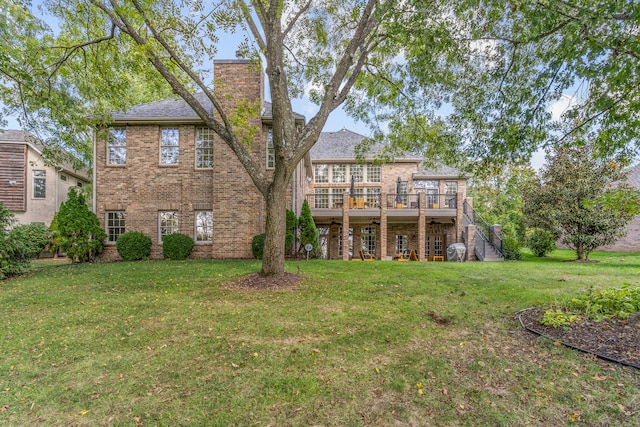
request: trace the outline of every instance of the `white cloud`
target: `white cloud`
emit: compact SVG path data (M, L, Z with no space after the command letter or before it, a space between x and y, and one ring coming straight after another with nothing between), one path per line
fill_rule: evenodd
M574 96L567 95L563 95L560 99L554 103L550 105L549 110L551 112L553 121L559 121L563 114L578 104L578 99Z

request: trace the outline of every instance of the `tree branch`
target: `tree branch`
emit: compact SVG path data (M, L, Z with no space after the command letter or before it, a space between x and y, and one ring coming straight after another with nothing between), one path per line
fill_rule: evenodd
M49 75L49 79L58 72L60 68L77 50L82 49L90 45L98 44L107 41L111 40L115 38L115 32L116 26L112 23L109 35L82 43L69 47L53 46L54 49L59 48L64 49L67 51L60 60L56 61L53 65L53 69Z
M288 24L284 30L283 33L283 39L287 39L286 38L288 34L293 28L295 24L303 13L305 13L311 7L312 1L313 0L308 0L306 4L299 10Z

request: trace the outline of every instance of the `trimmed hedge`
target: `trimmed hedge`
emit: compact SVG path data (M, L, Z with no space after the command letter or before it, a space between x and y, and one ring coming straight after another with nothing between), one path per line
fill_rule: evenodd
M141 232L133 231L129 231L119 236L116 242L116 248L119 255L124 261L131 261L148 259L151 253L152 241L150 237Z
M163 250L162 248L163 257L168 259L177 260L183 260L189 257L194 247L194 242L191 237L180 233L175 233L163 237L162 242Z

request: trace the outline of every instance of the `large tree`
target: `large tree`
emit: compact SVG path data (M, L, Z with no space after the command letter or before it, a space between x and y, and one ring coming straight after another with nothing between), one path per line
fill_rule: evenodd
M41 61L46 72L34 86L42 87L62 76L64 81L73 81L73 90L64 93L80 94L93 90L92 104L112 106L130 99L123 96L131 85L117 84L123 68L129 67L137 76L152 72L162 78L174 93L185 101L200 117L233 151L267 202L266 230L262 274L278 276L284 273L284 247L286 216L285 189L295 168L316 141L330 113L347 100L380 96L351 90L364 74L379 75L381 69L388 73L402 58L397 58L403 39L394 37L394 31L406 19L417 21L429 17L424 23L443 34L448 2L433 1L416 8L402 0L221 0L213 3L202 0L47 0L47 10L60 19L60 34L55 38L37 38ZM222 31L232 32L240 29L246 36L239 49L263 68L267 78L273 111L273 140L275 155L275 169L271 177L264 173L261 162L252 155L243 138L246 132L235 127L238 112L226 110L211 88L209 79L210 62L216 54L218 43L228 42L220 35ZM302 127L296 126L291 100L306 94L318 107L317 113ZM213 112L204 108L193 95L198 91L204 93L214 106ZM104 74L105 82L92 86Z
M359 87L365 93L374 94L378 102L349 103L349 110L374 126L381 123L379 135L408 149L425 150L429 155L450 161L472 159L467 165L474 170L491 169L492 165L527 161L536 150L571 141L571 135L586 126L593 130L592 140L598 154L629 158L638 152L640 121L640 43L639 36L640 8L635 0L522 0L506 2L502 0L462 0L451 2L452 13L444 18L436 14L410 14L389 24L401 60L392 68L369 64L371 78L360 80ZM430 3L423 0L407 0L402 3L405 9L428 9ZM440 116L433 114L433 106L440 107Z
M524 213L530 225L552 232L559 238L562 243L575 250L578 260L588 259L589 254L598 247L612 243L623 235L627 225L638 211L639 193L623 183L626 173L623 165L613 160L595 156L593 143L578 138L574 145L563 145L551 151L547 156L547 163L540 172L540 181L526 189L524 196ZM625 199L625 203L618 202Z

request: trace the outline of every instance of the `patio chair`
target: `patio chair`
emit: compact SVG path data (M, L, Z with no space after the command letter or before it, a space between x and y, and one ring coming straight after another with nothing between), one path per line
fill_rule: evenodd
M364 251L362 249L358 252L360 253L360 257L362 261L371 261L375 260L375 258L373 254L367 254L365 255Z
M416 253L415 250L411 250L409 256L409 260L412 261L418 261L418 258Z
M364 198L360 197L357 197L356 200L356 209L364 209L365 207L365 203Z

